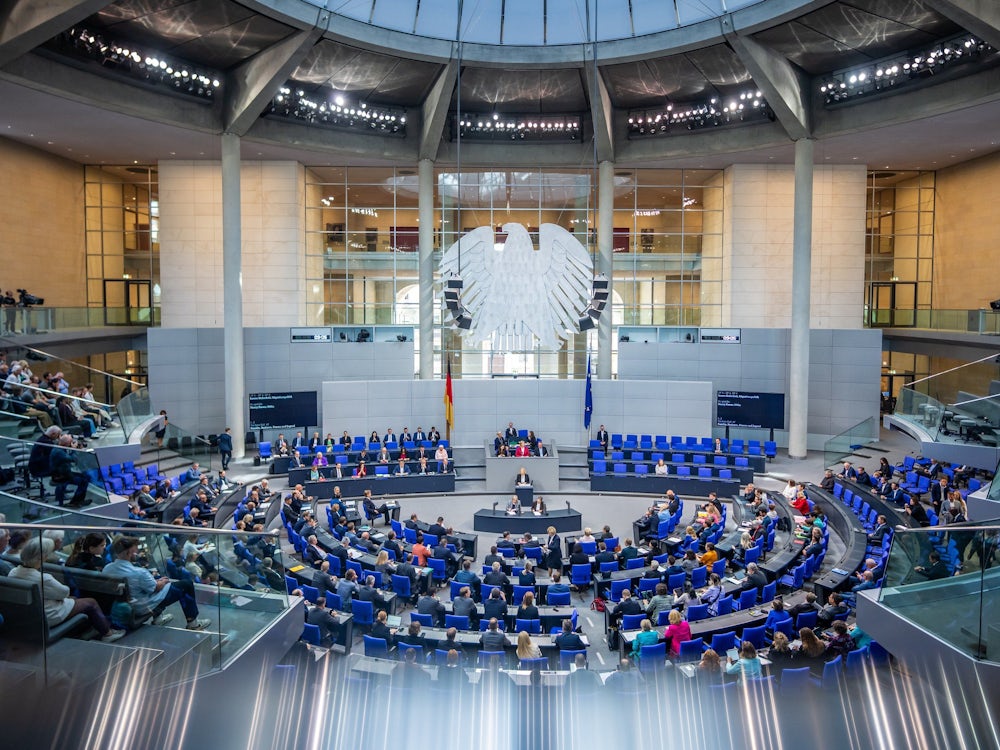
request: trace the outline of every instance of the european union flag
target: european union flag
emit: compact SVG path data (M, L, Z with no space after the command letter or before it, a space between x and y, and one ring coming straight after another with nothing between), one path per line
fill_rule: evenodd
M584 419L584 428L589 430L591 422L593 407L593 401L591 379L591 364L590 357L588 354L588 359L585 394Z

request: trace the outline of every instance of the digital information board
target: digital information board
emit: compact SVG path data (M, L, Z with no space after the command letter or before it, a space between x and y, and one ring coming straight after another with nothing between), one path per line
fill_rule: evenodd
M302 392L254 393L249 395L249 430L257 430L303 428L318 425L317 391Z
M780 393L744 392L734 391L718 391L716 398L716 426L776 429L784 429L785 425L784 407L785 395Z

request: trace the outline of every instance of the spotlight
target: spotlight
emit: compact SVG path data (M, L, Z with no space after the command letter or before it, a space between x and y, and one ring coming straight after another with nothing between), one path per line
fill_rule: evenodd
M578 322L580 332L591 330L595 328L595 320L586 314L580 318Z

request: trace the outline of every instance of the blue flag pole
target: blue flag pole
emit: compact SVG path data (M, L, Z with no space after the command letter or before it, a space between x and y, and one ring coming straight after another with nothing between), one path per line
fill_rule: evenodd
M585 395L584 418L584 425L588 432L590 428L593 408L593 401L591 377L591 361L589 353L588 356L587 373L586 380Z

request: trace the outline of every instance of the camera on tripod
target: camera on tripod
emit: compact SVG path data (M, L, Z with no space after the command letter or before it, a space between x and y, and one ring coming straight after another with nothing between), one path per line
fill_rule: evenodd
M18 289L17 291L19 295L19 304L25 307L36 305L44 305L44 298L31 294L24 289Z

